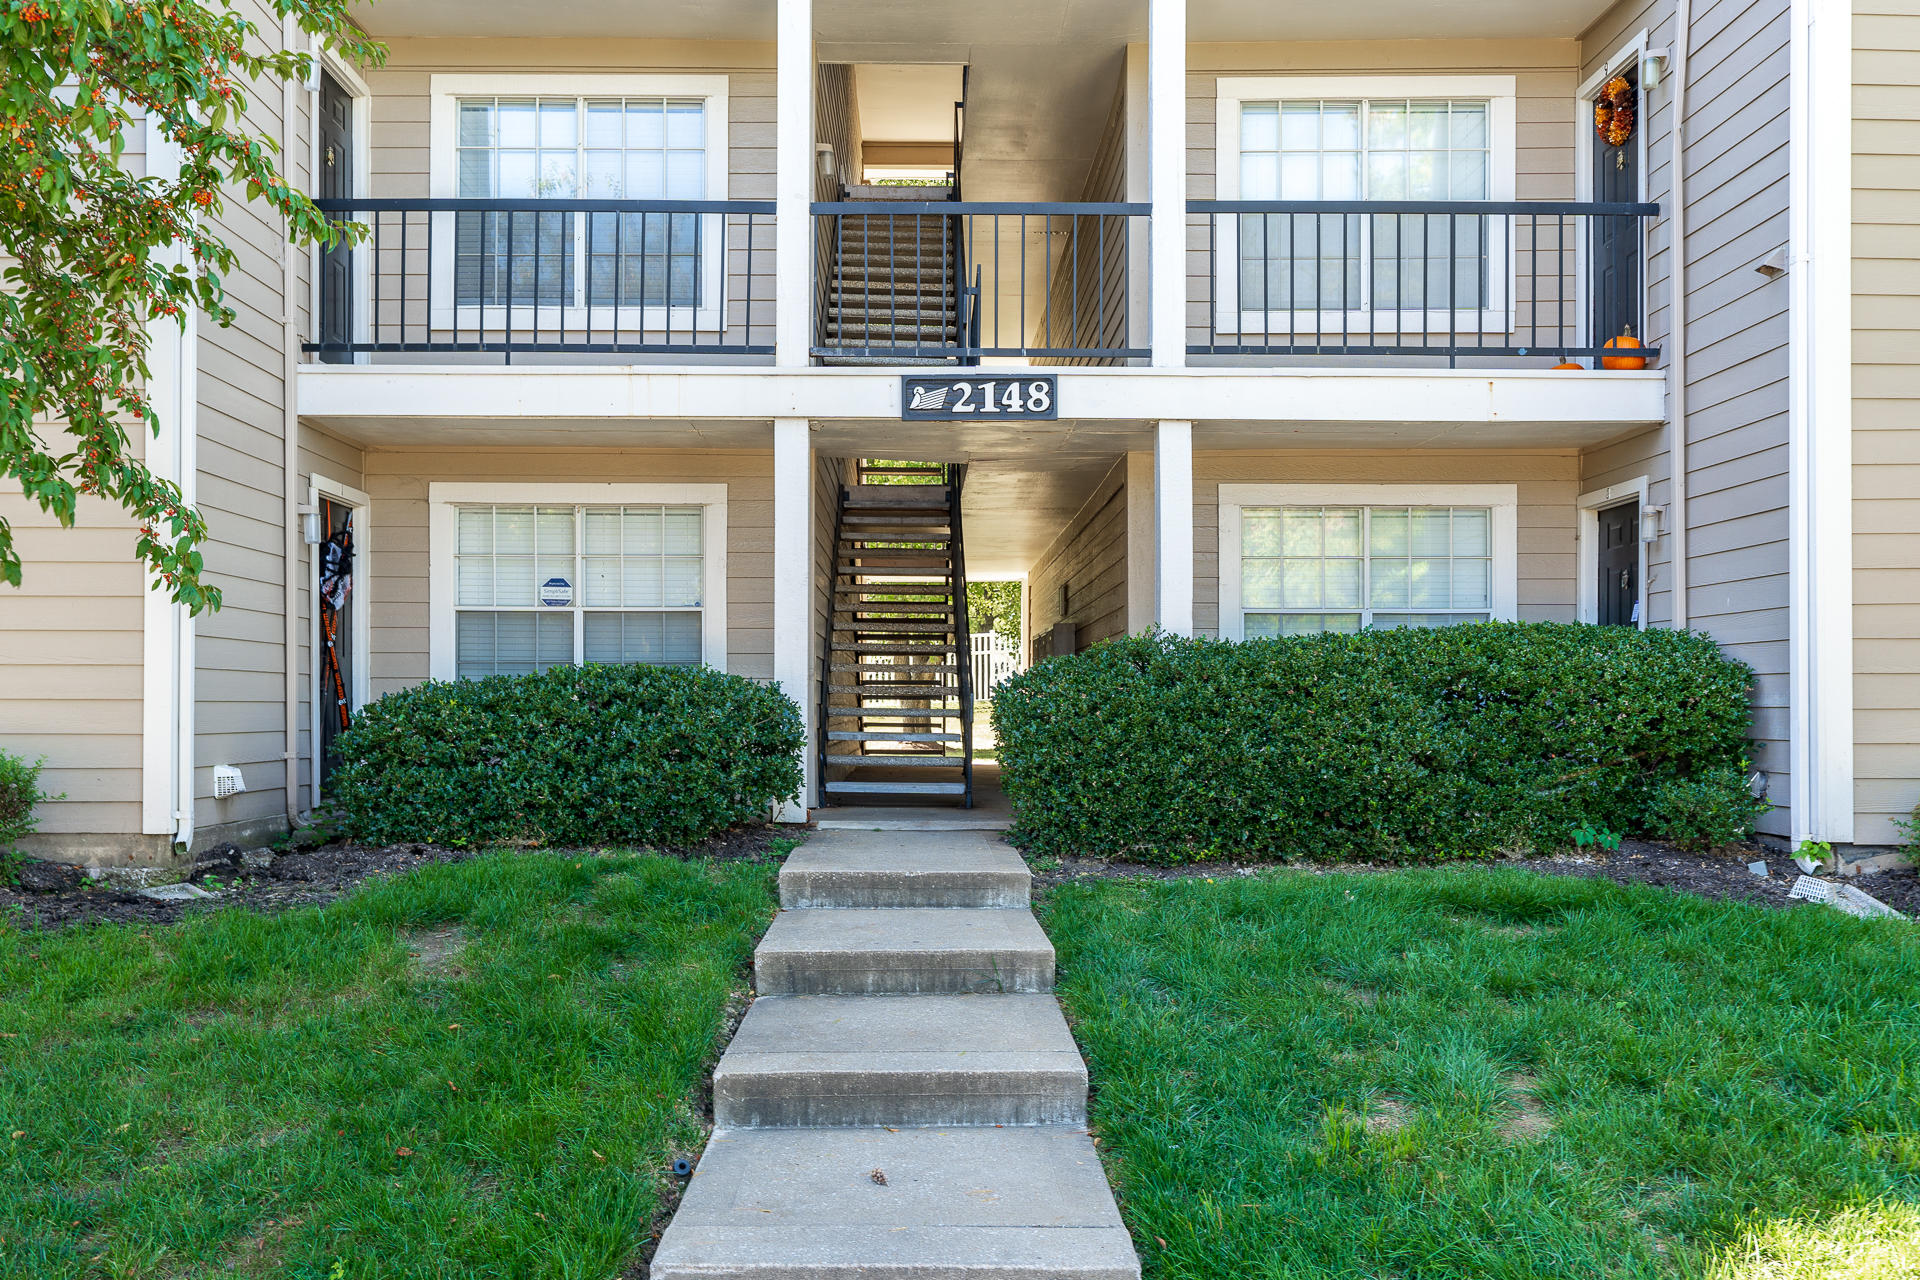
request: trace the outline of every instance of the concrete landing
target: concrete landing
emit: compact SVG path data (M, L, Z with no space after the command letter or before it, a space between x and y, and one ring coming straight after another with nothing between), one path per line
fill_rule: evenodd
M953 832L935 841L905 841L899 833L864 830L823 830L787 857L778 876L781 902L785 909L935 907L1024 908L1029 905L1031 877L1023 858L993 835L985 832Z
M1085 1122L1088 1074L1056 1001L1047 995L958 995L950 996L763 996L752 1005L713 1076L715 1124L724 1127L796 1126L1017 1125Z
M903 797L892 802L875 798L858 804L822 806L812 812L819 831L859 830L940 834L974 831L1002 832L1013 825L1012 807L1001 787L997 762L976 760L974 771L974 806L969 809L928 804L924 797ZM875 767L864 771L863 777L913 781L912 770Z
M1029 911L934 908L816 909L781 912L767 932L754 955L756 990L762 995L876 995L1047 992L1053 989L1055 950Z
M651 1264L652 1280L1087 1280L1138 1280L1138 1264L1090 1138L1079 1126L1029 1128L716 1130Z

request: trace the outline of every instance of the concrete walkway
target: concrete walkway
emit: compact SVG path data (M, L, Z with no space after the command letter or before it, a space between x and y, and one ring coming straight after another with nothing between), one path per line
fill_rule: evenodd
M756 998L714 1074L715 1131L650 1267L655 1280L1137 1280L1140 1268L1086 1129L1087 1072L1053 995L1054 951L1028 908L1030 877L1021 859L988 831L823 830L789 857L779 876L783 909L755 953Z

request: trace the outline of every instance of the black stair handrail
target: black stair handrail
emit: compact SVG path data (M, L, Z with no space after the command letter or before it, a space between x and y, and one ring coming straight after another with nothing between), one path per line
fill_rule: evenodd
M948 491L949 535L949 579L955 610L955 658L960 708L960 734L962 745L963 792L961 808L973 808L973 750L972 735L974 704L973 700L970 620L967 601L961 495L967 468L966 464L947 464L944 469Z
M832 543L830 549L830 572L827 585L827 631L822 652L820 680L820 715L817 727L818 758L817 794L822 804L826 802L829 764L831 705L832 664L834 647L834 596L839 577L840 549L843 536L845 512L851 495L846 485L843 471L836 508ZM855 671L855 683L859 680L860 672ZM858 460L855 464L857 476Z

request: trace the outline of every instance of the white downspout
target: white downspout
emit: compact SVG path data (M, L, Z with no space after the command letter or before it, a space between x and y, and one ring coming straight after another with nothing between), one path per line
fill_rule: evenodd
M296 484L299 470L299 419L297 389L299 356L297 247L289 240L282 242L283 269L281 326L283 331L283 580L285 698L284 787L286 815L291 828L308 826L311 820L301 812L299 742L299 611L296 567L302 558L299 500ZM288 78L283 83L281 164L291 166L297 138L296 84ZM283 18L282 48L293 49L297 31L291 15Z
M1685 173L1685 137L1692 0L1677 0L1673 54L1669 223L1672 242L1670 277L1670 331L1667 342L1669 374L1668 452L1673 513L1671 535L1671 626L1684 630L1689 624L1689 553L1687 427L1688 399L1687 339L1687 215Z

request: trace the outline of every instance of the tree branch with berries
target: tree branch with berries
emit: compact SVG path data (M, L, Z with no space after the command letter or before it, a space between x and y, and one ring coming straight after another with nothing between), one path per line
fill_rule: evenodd
M224 327L235 319L220 284L236 258L214 229L227 200L259 201L279 212L294 246L362 239L365 229L323 215L277 168L278 143L246 123L247 90L307 78L312 55L278 48L280 31L262 32L223 3L188 0L0 0L0 260L0 478L16 480L25 496L70 528L83 495L114 501L139 524L133 550L158 588L193 612L220 607L220 590L202 578L206 523L173 482L157 475L135 454L129 430L159 430L148 392L150 332L197 310ZM347 18L348 0L264 0L267 9L353 62L377 62L384 52ZM177 171L131 174L125 161L128 142L149 120L180 149ZM0 583L21 586L24 570L8 520L0 516Z

